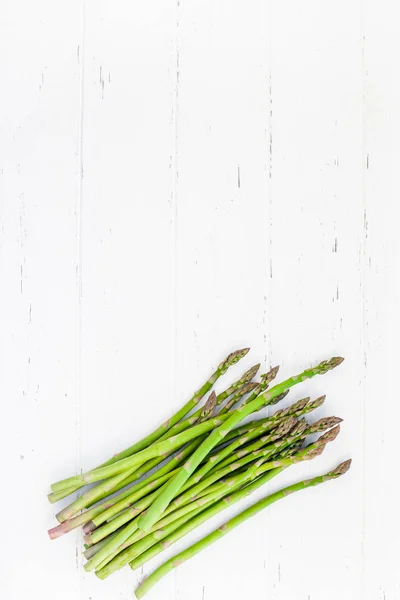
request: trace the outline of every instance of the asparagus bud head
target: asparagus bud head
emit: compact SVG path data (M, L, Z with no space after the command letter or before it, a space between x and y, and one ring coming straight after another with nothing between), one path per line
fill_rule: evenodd
M249 352L250 348L245 348L233 352L218 366L218 370L219 370L221 374L223 374L227 371L229 367L234 365L235 364L240 360Z

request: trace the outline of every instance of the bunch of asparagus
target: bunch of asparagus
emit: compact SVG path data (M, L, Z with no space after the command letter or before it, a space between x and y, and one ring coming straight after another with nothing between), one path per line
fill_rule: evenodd
M255 365L218 396L213 390L202 408L197 406L225 372L249 352L247 347L230 354L189 401L168 420L144 438L89 472L71 477L52 484L48 499L53 503L81 490L86 485L95 483L55 516L60 524L49 530L50 539L54 539L83 525L86 564L85 568L103 579L127 564L134 570L211 517L242 499L293 464L316 457L322 453L326 445L338 436L341 419L333 416L309 424L304 416L324 404L325 395L316 399L304 398L266 417L239 424L244 418L282 400L293 386L318 374L324 374L339 365L343 359L335 357L271 387L271 383L279 372L276 366L254 383L260 364ZM166 562L140 584L135 593L139 599L164 575L179 564L222 536L234 527L272 503L291 493L340 476L349 469L350 460L326 474L288 487L259 501L195 544ZM307 437L318 432L324 433L315 441L305 443Z

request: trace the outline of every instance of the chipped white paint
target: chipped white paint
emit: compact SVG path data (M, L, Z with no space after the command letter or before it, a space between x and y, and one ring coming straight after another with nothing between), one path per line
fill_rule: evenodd
M400 537L396 477L398 399L395 380L400 332L398 266L400 95L397 59L400 53L400 27L395 2L321 2L155 0L151 2L73 0L64 5L47 0L4 2L0 22L1 107L0 166L1 371L3 484L2 497L3 532L1 596L10 600L83 600L130 599L138 578L163 560L161 556L136 575L126 570L103 582L83 572L75 534L51 543L45 531L55 522L45 497L49 482L95 464L169 416L230 349L249 343L254 351L228 375L230 379L261 358L265 365L280 363L283 376L332 354L344 354L347 359L340 371L304 384L289 397L328 392L323 414L334 413L346 418L339 440L311 464L300 465L269 485L272 490L303 475L320 472L352 454L353 471L344 479L282 501L171 574L152 593L153 600L242 600L399 600L398 558ZM202 527L201 534L221 525L225 515ZM188 538L163 553L168 556L188 544Z

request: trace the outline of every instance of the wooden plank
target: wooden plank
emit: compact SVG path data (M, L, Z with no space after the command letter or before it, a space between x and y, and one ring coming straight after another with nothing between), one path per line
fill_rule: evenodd
M270 599L323 600L361 598L362 482L363 443L362 438L362 350L363 338L361 264L363 245L362 176L362 57L359 4L337 3L333 6L312 2L302 5L290 2L272 7L270 24L272 117L271 238L272 282L269 309L274 357L283 362L283 371L288 374L305 364L310 364L333 355L345 355L346 361L339 370L323 378L316 378L294 392L293 397L327 395L325 406L319 411L319 416L333 414L345 418L340 437L317 461L296 467L273 484L273 488L328 469L351 455L355 461L350 476L280 504L265 515L265 544L262 550L266 558L265 594Z
M396 561L399 549L400 525L397 517L397 488L396 475L398 403L392 377L397 371L397 351L396 344L400 334L399 302L400 296L399 264L400 252L398 233L400 188L398 179L400 120L398 108L400 101L400 83L398 75L397 59L400 49L398 19L394 18L392 3L385 2L378 7L373 2L366 2L364 16L364 151L363 155L364 177L364 245L363 268L364 312L364 417L365 439L364 504L363 520L364 528L363 546L364 572L362 597L371 600L394 600L400 596L400 583Z
M232 349L250 345L253 351L218 384L218 391L254 363L262 361L264 371L270 364L270 345L267 311L267 300L269 281L268 239L269 217L268 189L269 185L269 100L267 19L268 5L262 2L241 3L237 2L184 2L178 8L178 47L179 55L177 189L177 290L176 294L177 336L177 378L178 396L191 387L204 365L213 365ZM227 539L174 573L174 598L178 598L257 597L264 558L258 553L263 533L252 528L253 553L239 552L248 540L249 530L243 528L235 533L235 544ZM226 515L215 519L174 546L165 555L174 553L214 528Z
M174 97L174 4L160 0L149 7L145 4L94 2L86 2L84 30L84 100L82 228L81 400L81 457L84 470L97 464L113 453L126 447L159 425L182 400L175 397L174 338L174 201L173 197ZM83 578L82 586L84 597L110 598L117 586L121 598L131 599L135 578L127 568L121 575L102 582L91 574Z
M400 336L398 258L398 156L400 84L397 77L398 25L391 3L287 3L192 0L149 3L75 1L65 9L42 0L34 5L7 2L0 24L0 59L3 107L0 116L0 349L0 393L6 411L2 441L7 489L16 493L4 525L8 547L2 586L7 599L34 598L104 600L114 596L127 600L140 577L250 503L289 482L326 470L351 454L355 463L347 478L281 502L174 572L152 591L153 600L212 600L223 597L281 600L396 600L400 595L396 564L399 534L395 473L397 406L388 375L396 372L395 340ZM340 439L318 461L296 467L247 500L186 537L134 574L128 569L104 582L82 570L80 533L50 544L44 531L54 523L45 496L50 481L92 466L146 433L187 399L228 351L249 344L253 351L216 386L218 392L253 363L281 364L280 378L336 353L347 357L341 370L295 389L286 403L305 395L328 394L319 416L335 413L345 418Z
M78 597L79 577L76 559L76 539L73 535L64 543L50 542L45 531L54 524L54 509L46 499L50 483L76 470L77 394L77 341L76 318L77 313L78 197L79 178L80 68L78 57L80 38L80 3L74 0L64 6L43 0L35 3L3 3L0 24L1 103L0 120L0 275L1 283L0 306L0 394L3 408L1 448L4 461L2 494L3 536L7 546L2 555L1 595L11 600L27 597L64 600Z

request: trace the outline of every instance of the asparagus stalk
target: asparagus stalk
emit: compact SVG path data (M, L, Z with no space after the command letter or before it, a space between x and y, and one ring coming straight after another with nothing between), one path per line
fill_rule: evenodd
M218 406L228 397L250 381L254 376L258 370L260 365L257 364L243 374L239 380L234 383L226 390L216 396L216 406ZM161 442L163 440L178 434L187 429L196 423L198 423L202 415L204 408L200 408L186 419L177 423L173 426L162 436L156 441Z
M310 407L303 413L302 411L310 398L304 398L285 409L277 411L272 415L268 417L260 419L256 419L245 424L232 429L223 440L221 444L217 445L207 456L211 456L220 452L227 442L234 440L243 435L251 431L256 427L263 427L263 434L274 429L280 425L286 418L292 414L295 416L300 416L315 409ZM209 459L206 457L203 461L204 463ZM321 405L323 402L322 398Z
M48 501L51 503L55 503L70 495L74 493L82 487L80 484L79 487L75 486L73 486L60 492L56 493L52 492L47 495Z
M114 498L109 498L101 504L75 517L73 515L94 503L108 497L110 493L114 493L123 487L137 480L149 471L162 462L169 456L175 452L175 450L145 462L139 469L118 484L113 486L111 492L105 485L100 488L96 486L95 491L81 496L75 501L66 507L56 515L62 525L53 528L49 530L49 536L53 539L65 534L88 521L116 504L117 502L126 498L146 485L156 480L166 473L174 470L206 438L202 436L190 443L180 452L174 456L171 460L158 470L126 491ZM252 423L236 429L238 434L242 433L248 430ZM120 509L111 511L113 512L107 516L107 519L117 513ZM270 428L267 422L264 430L272 430L272 424ZM245 375L250 376L252 370L249 370ZM135 496L134 502L142 496ZM236 431L233 431L231 437L235 436ZM166 435L167 438L174 427ZM265 420L255 421L263 423ZM132 503L128 501L127 506ZM195 421L191 419L192 424ZM102 510L98 509L102 506Z
M215 476L209 478L209 484L205 486L209 495L214 492L218 492L224 495L231 492L238 486L259 476L265 472L274 469L282 467L287 467L301 461L312 459L321 454L327 443L334 441L340 432L340 425L338 425L328 431L315 442L308 445L304 448L293 451L293 446L290 452L282 451L281 455L271 460L268 452L262 453L261 458L250 460L239 461L233 466L224 470L223 476L234 470L240 471L225 479L220 479L216 484L212 485L216 478ZM179 506L185 506L196 500L204 488L195 486L186 493L177 497L169 506L164 515L177 512ZM251 463L249 468L243 473L241 467L250 462ZM159 524L165 519L161 519L155 526L159 530Z
M144 484L173 469L177 466L176 460L179 460L179 464L184 460L182 459L192 452L205 438L203 435L188 444L176 455L176 449L159 457L158 456L144 463L131 475L113 488L112 493L114 493L133 482L136 482L134 486L129 489L128 493L139 486ZM149 474L150 471L164 462L167 458L171 459L155 472ZM107 498L109 494L108 492L104 492L97 501ZM144 475L146 475L146 480L138 481ZM92 505L92 502L85 505L88 507Z
M216 482L223 481L218 485L224 485L224 477L234 472L239 471L250 463L256 463L260 460L264 461L275 451L275 447L273 443L267 444L260 448L256 451L250 452L240 458L240 452L236 452L233 461L225 467L215 471L203 479L195 485L191 485L187 490L187 485L183 486L179 495L173 499L165 510L163 514L166 515L180 506L192 501L200 493L204 490L208 490L210 486ZM187 483L191 480L189 479Z
M96 544L100 541L108 536L118 529L122 529L117 537L107 538L111 541L100 549L92 559L85 565L85 569L89 571L97 567L107 556L113 552L131 536L138 529L138 520L136 517L142 513L151 503L159 492L156 489L154 492L142 498L136 503L120 513L114 518L85 537L85 542L91 545ZM253 461L259 457L252 456L250 457L245 457L234 466L229 466L226 471L213 476L213 478L207 481L208 485L221 478L223 475L243 466L249 462ZM198 486L198 488L192 492L186 503L202 497L208 493L207 485ZM169 512L175 508L175 504ZM180 504L184 504L181 499ZM259 453L261 457L264 454ZM121 527L126 524L124 528Z
M309 397L303 398L299 400L285 409L281 409L275 412L270 418L279 423L281 419L292 415L298 417L302 415L306 414L320 407L324 402L326 398L326 395L323 395L311 401Z
M180 493L169 505L163 514L168 515L178 507L189 503L204 494L204 490L208 493L214 489L225 486L225 480L222 479L226 476L241 469L251 463L257 462L260 458L264 462L265 457L269 457L275 448L272 441L284 437L297 423L296 419L292 418L279 428L275 435L265 436L262 448L256 452L246 454L241 458L240 451L232 452L233 462L223 469L216 471L200 481L196 482L194 478L189 478L185 485L181 488ZM329 424L331 426L332 420Z
M278 373L276 372L271 373L271 371L261 375L260 378L261 380L254 389L251 395L245 400L244 404L247 404L253 400L269 387L269 385L276 375ZM219 414L223 414L229 410L234 403L229 401L225 407L221 410Z
M246 401L246 403L248 403L255 399L255 398L266 390L269 386L272 380L270 377L270 373L269 372L262 374L260 377L260 381L257 388L254 391L249 397Z
M286 458L294 455L297 451L301 449L303 445L303 439L302 439L298 441L281 450L279 453L279 451L271 456L274 460L280 458Z
M342 359L332 359L329 363L325 361L313 369L308 370L294 378L289 379L275 387L269 392L260 396L248 405L235 410L234 412L215 417L192 427L174 436L157 443L142 451L106 467L99 468L89 472L62 480L52 485L52 489L56 493L79 483L90 483L110 479L96 487L97 494L104 493L104 489L109 490L119 478L115 479L111 478L146 462L155 457L164 457L191 440L212 430L230 419L231 425L228 430L233 428L231 423L237 424L241 419L269 403L278 397L282 397L282 387L290 387L306 378L305 373L310 377L318 373L320 368L322 374L341 363ZM224 437L228 433L225 428L221 430L217 430L212 434L214 439L221 441L222 437L220 433L224 432ZM277 367L270 372L277 371Z
M182 506L190 506L203 497L217 499L219 495L224 496L245 482L261 475L266 471L280 467L284 468L301 460L307 460L315 456L322 451L326 444L336 438L339 431L339 426L323 436L315 443L298 452L293 456L265 462L270 454L268 450L257 453L257 457L251 456L245 457L241 460L190 489L171 503L164 514L164 519L173 514ZM113 547L109 546L102 550L101 559L95 557L85 568L92 571L95 567L98 571L104 566L126 546L130 546L129 552L126 552L113 563L112 570L119 568L138 555L154 544L157 537L163 537L175 530L178 526L173 517L164 521L164 525L173 522L168 528L161 528L158 522L151 530L156 532L151 536L135 529L129 536L120 535L120 539L125 538L118 549L113 542ZM215 485L215 481L219 480L224 476L243 467L250 462L253 464L243 473L239 472ZM132 548L132 540L147 538L142 543ZM312 431L323 431L322 423ZM326 418L325 423L329 426L335 422ZM92 535L93 540L97 532Z
M272 416L262 419L252 421L245 426L240 427L233 430L227 435L224 441L235 439L251 432L256 428L260 428L263 434L279 426L290 416L299 417L313 411L319 407L324 403L326 396L322 396L312 401L311 402L309 397L298 400L293 405L275 412ZM224 447L218 446L209 454L210 458L219 453Z
M150 434L145 437L141 440L123 451L117 454L100 466L106 466L140 451L156 441L160 437L170 429L173 425L179 421L197 405L204 396L212 387L215 383L231 366L235 364L249 352L250 348L245 348L236 351L228 355L226 359L222 361L215 371L202 387L197 390L190 400L183 405L176 413Z
M129 506L135 502L141 497L153 489L158 488L161 484L165 483L166 479L159 477L154 482L154 476L148 486L141 485L140 489L144 493L138 497L136 490L130 495L125 495L120 501L115 503L107 509L102 512L95 514L93 520L97 527L98 526L110 519L116 514ZM265 428L263 423L257 428L255 428L242 436L234 443L222 450L220 454L213 457L201 468L199 472L195 472L194 476L187 483L184 489L186 489L195 483L198 483L203 476L221 460L226 456L232 453L232 451L249 440L262 434ZM290 429L290 423L289 419L284 419L280 425L270 436L270 441L273 441L283 436ZM176 469L169 471L169 475L175 474ZM154 474L155 476L161 472L159 471Z
M200 441L195 439L178 453L167 463L157 471L148 476L145 480L139 481L132 487L113 498L109 498L100 504L74 517L64 521L59 525L49 530L48 533L51 539L57 538L88 522L125 499L130 498L127 506L161 485L162 481L157 481L166 474L174 470L192 453ZM133 500L131 497L145 487L144 494L135 495ZM143 474L142 469L139 469L135 474L138 478ZM110 517L122 510L118 507L117 509L111 512Z
M85 537L86 542L92 544L96 543L126 523L134 519L134 524L129 523L123 531L119 534L118 539L112 539L109 546L102 549L85 567L88 570L92 570L98 566L107 556L116 550L117 546L122 544L137 530L138 522L137 515L140 515L152 502L158 493L158 489L155 492L145 497L125 511L121 512L118 516L97 529L91 534ZM258 451L243 457L242 459L211 476L191 489L168 508L166 514L170 514L176 507L190 502L208 493L208 489L211 484L228 474L254 461L271 453L271 448L276 451L275 445L270 445L265 452ZM280 436L293 425L296 419L293 419L291 423L286 424L286 429L280 428ZM300 425L305 429L305 424L298 424L297 428L300 432ZM264 439L265 444L269 438ZM101 516L101 521L105 518Z
M128 497L124 499L93 519L94 522L97 526L112 518L116 513L132 504L139 498L135 493L132 497ZM285 436L296 423L296 419L289 418L284 420L278 428L274 430L270 434L263 437L261 445L265 445L269 442L272 442ZM200 471L195 473L186 483L181 490L182 492L190 488L194 485L199 483L200 479L213 467L215 463L211 463L211 465L205 465ZM228 447L224 452L228 451L232 458L231 463L240 458L240 453L234 454L233 452L239 444L235 444L232 448ZM162 484L168 481L164 476L161 481L157 479L157 489ZM206 488L210 482L208 479L207 482L198 488L200 490ZM251 438L244 436L240 440L242 444ZM221 477L225 474L218 472L218 476L212 480L214 481ZM177 471L175 470L169 473L170 478ZM144 487L141 491L141 497L146 490ZM235 463L235 468L239 468L241 464ZM227 472L233 470L231 467ZM246 464L247 461L242 463Z
M187 456L191 454L201 441L195 439L161 468L128 490L123 494L117 497L115 503L108 507L105 507L102 512L95 513L93 520L96 526L100 525L111 518L122 510L128 507L151 491L160 487L166 480L164 477L167 474L172 475Z
M193 485L199 483L202 478L212 469L216 467L224 458L230 456L234 457L234 451L251 440L261 435L264 431L262 424L240 437L232 443L224 448L218 453L213 455L209 459L200 469L196 470L181 489L183 491L189 488ZM280 425L270 433L262 438L264 444L275 441L285 436L294 426L297 422L295 418L288 417L290 418L284 420Z
M277 427L282 422L284 418L290 415L299 416L304 413L301 412L310 399L309 397L299 400L287 408L276 411L273 415L260 419L256 419L245 424L232 429L226 436L223 441L223 443L236 438L246 433L255 427L259 427L262 423L265 427L264 432L269 431ZM210 452L210 455L218 451L218 446ZM321 403L322 405L323 399Z
M77 514L79 511L88 506L95 503L103 498L104 494L109 495L113 493L118 485L124 482L127 478L135 473L135 479L136 477L136 472L139 466L135 466L111 478L106 479L101 486L96 486L90 489L85 492L69 505L57 513L56 517L59 522L62 523Z
M231 353L227 357L217 368L216 370L203 386L199 389L185 405L171 417L150 434L145 437L125 450L118 453L108 460L100 465L99 467L110 465L124 458L136 453L152 444L166 433L188 413L194 408L220 377L225 374L229 367L234 365L249 352L250 348L245 348ZM66 489L58 491L57 496L50 494L50 501L53 502L74 492L82 486L82 482L78 482L69 488L68 494Z
M69 518L79 510L91 504L124 487L161 462L181 444L186 442L174 439L172 444L173 449L160 455L158 451L153 450L154 458L146 462L138 469L128 470L126 479L116 478L110 481L108 485L97 487L89 494L83 495L73 503L56 515L61 522ZM175 425L164 435L159 438L158 443L171 438L175 435L182 433L189 428L196 422L201 423L206 421L207 425L202 429L207 432L211 430L214 426L219 424L219 421L207 422L207 418L212 411L211 407L215 406L215 396L213 392L203 409L199 409L199 411L184 421ZM81 478L70 478L76 480L75 484L65 489L63 485L53 484L52 489L61 488L61 491L52 493L48 495L49 501L54 502L74 492L85 484ZM253 376L260 365L256 365L243 375L241 379L216 398L216 404L220 403L226 397L230 394L231 390L243 384L246 379ZM250 383L244 385L242 390L236 396L237 399L254 388L257 384ZM199 430L197 429L184 436L190 439L197 436ZM104 467L99 467L92 472L97 474ZM104 475L104 479L111 476L115 473L112 471L110 475ZM100 478L92 478L92 481L100 481ZM114 464L114 462L106 464ZM134 473L133 477L130 473Z
M91 546L87 547L83 553L84 557L88 560L91 558L102 548L113 538L120 532L116 531L108 537Z
M167 515L156 524L148 534L138 530L131 536L119 548L100 563L96 569L97 572L102 571L107 564L113 563L103 574L107 571L107 576L127 564L134 558L141 555L158 541L169 535L180 527L189 519L209 507L218 500L224 497L229 492L224 485L224 489L218 488L211 493L197 500L195 499L189 504L187 504ZM242 474L243 480L247 474ZM130 549L125 553L124 548ZM137 538L134 543L130 541Z
M169 515L160 521L160 527L164 527L165 524L174 523L176 528L183 524L188 519L209 506L211 506L215 499L221 497L221 491L218 496L215 492L209 496L211 497L205 496L189 505L186 505L175 511L173 515ZM96 572L100 570L104 567L123 551L126 548L130 547L135 542L131 541L136 537L138 542L145 534L138 529L122 544L113 552L106 557L96 568Z
M140 465L144 465L153 458L163 459L174 451L195 438L202 436L229 419L232 416L228 413L205 421L194 426L189 429L155 444L140 452L110 465L93 470L81 475L74 476L69 478L55 483L51 486L55 493L65 489L71 488L72 485L91 483L101 481L103 482L91 490L92 494L86 494L81 502L92 503L97 499L97 495L108 493L121 483L121 475L129 473L133 471ZM76 508L79 503L74 504L75 512L84 506Z
M168 457L175 452L176 449L162 455L146 462L139 468L136 467L112 478L107 479L100 485L96 486L84 493L69 505L56 514L57 520L61 523L68 521L81 510L92 505L114 493L134 481L137 481L144 474L162 462ZM181 463L190 453L194 451L205 437L201 437L197 440L194 440L160 469L147 477L146 482L139 482L132 488L126 492L123 492L119 499L125 498L134 490L136 491L144 485L149 483L155 480L165 473L169 472ZM107 509L115 502L106 501ZM96 509L93 515L94 516L100 513ZM88 515L88 520L93 517ZM80 520L80 524L85 521ZM71 530L67 529L64 533Z
M222 402L252 380L257 373L261 365L258 363L252 367L243 374L240 379L233 384L224 392L218 394L217 399L217 406L221 405Z
M261 364L257 364L243 374L241 378L230 386L228 389L215 396L215 392L212 393L205 405L186 419L175 424L164 434L156 441L160 442L187 429L196 423L200 423L206 420L213 413L215 406L219 405L234 392L239 389L239 393L235 394L236 401L253 389L259 384L249 382L256 374ZM116 485L113 491L117 491L130 483L139 477L145 472L153 468L163 461L164 457L160 460L158 457L149 462L148 467L143 472L127 477L126 481L122 481L120 484ZM78 484L61 492L48 494L48 500L52 503L59 501L80 489L83 484ZM96 498L96 501L101 500L107 496L107 492L102 494L103 498ZM103 463L103 467L116 461Z
M321 454L326 444L334 440L339 432L339 427L328 432L313 444L310 445L302 451L297 453L292 459L288 458L272 463L268 462L262 464L264 459L259 459L244 473L240 473L228 479L225 489L221 492L223 496L228 496L225 500L230 504L244 497L240 489L236 494L232 493L244 483L256 479L260 479L260 484L251 484L242 489L247 490L244 495L263 484L272 477L277 475L285 468L302 460L309 460ZM133 569L137 568L168 545L183 536L187 531L174 533L182 524L176 522L167 527L159 528L157 524L154 528L154 533L146 535L141 532L145 537L141 542L132 544L127 551L122 552L115 560L111 561L106 569L100 569L100 573L96 573L101 579L106 577L129 561ZM200 522L209 518L226 507L221 501L210 508L211 512L205 510L204 517ZM271 476L265 476L266 471L271 471ZM165 543L156 543L163 538ZM198 525L197 520L196 522L191 529ZM146 551L150 547L150 554ZM216 511L212 510L215 505ZM154 554L152 546L154 546Z
M231 530L273 503L293 493L322 483L341 476L350 468L351 460L348 460L324 475L316 477L296 483L270 495L257 502L234 517L217 529L199 541L168 560L143 581L136 590L135 594L138 599L142 598L161 578L176 567L225 535Z
M219 449L217 448L211 452L203 467L204 471L196 471L194 475L200 479L200 473L204 474L215 467L221 461L229 455L230 451L240 446L254 438L266 433L275 427L279 427L292 415L298 417L314 410L323 404L326 396L322 396L311 402L309 398L305 398L298 401L288 408L278 411L273 415L267 419L252 422L251 427L247 429L229 445Z
M248 404L240 407L231 413L229 418L209 435L206 440L202 443L171 480L166 485L143 516L139 520L139 527L144 531L149 531L159 518L172 499L205 457L226 435L233 428L245 417L271 402L277 396L296 384L313 377L318 374L323 374L339 365L344 360L340 357L324 361L315 367L307 369L298 375L290 378L272 388L269 392L265 392Z
M208 419L213 413L215 409L217 401L217 397L215 391L212 391L203 408L201 409L199 418L199 422L202 422Z
M271 455L282 449L287 447L309 435L326 430L343 421L338 417L333 416L329 417L324 417L312 424L308 424L304 419L298 422L297 426L293 428L287 436L265 446L264 437L238 451L236 455L230 456L216 466L218 467L212 469L210 473L212 475L215 469L221 470L233 463L238 459L249 455L256 456L260 451L267 452Z
M160 540L167 538L180 528L183 522L175 517L181 514L179 509L172 512L169 516L165 516L152 530L149 534L139 531L129 538L123 546L129 546L125 551L122 546L117 553L100 563L96 573L100 578L104 578L134 559L139 560L140 556L145 554L147 550L156 544ZM328 440L317 442L292 459L288 458L282 461L282 465L278 462L273 465L267 463L263 465L263 458L258 459L253 465L243 473L239 473L227 479L224 486L203 497L202 501L206 503L205 505L189 515L189 519L208 508L212 506L215 501L229 495L228 502L233 496L233 492L247 482L257 479L267 471L274 469L277 475L284 468L301 460L310 460L322 452ZM221 511L221 503L217 502L219 509ZM194 497L188 506L193 505ZM209 502L210 498L214 502Z
M248 453L240 459L240 453L238 452L233 454L233 464L229 464L225 469L221 469L193 487L194 481L188 481L184 488L187 492L179 496L167 509L165 514L169 514L177 507L188 503L204 494L203 490L205 490L213 483L226 475L267 454L271 453L271 447L275 450L275 446L267 446L264 453L259 450L256 452ZM131 520L148 507L156 496L158 492L157 489L154 493L143 498L133 506L136 497L130 503L131 508L122 512L114 519L110 520L104 525L85 537L86 542L92 544L96 543L123 525ZM264 446L269 440L278 439L287 433L295 425L296 420L293 418L287 420L278 430L278 432L274 435L265 436L260 444ZM116 513L116 504L107 513L94 518L94 523L98 525L106 520L105 515L108 519ZM162 479L161 483L165 483L172 474L167 474Z
M143 512L151 503L157 491L142 499L128 510L124 511L121 515L97 529L91 534L84 538L87 543L92 544L96 544L100 541L108 536L109 542L96 553L85 565L85 571L91 571L98 567L108 556L116 551L138 528L138 522L137 515ZM208 493L208 490L198 493L194 500L197 502ZM128 524L115 536L110 536L114 531L121 528L126 523Z
M94 530L92 534L84 536L84 541L89 547L106 538L118 529L122 529L115 540L110 538L110 546L106 546L101 552L105 555L109 552L113 551L116 547L123 543L137 528L137 521L136 517L146 509L157 495L157 490L152 493L142 498L136 503L125 510L120 512L111 520ZM97 566L92 561L87 570L92 570L91 567ZM133 529L130 528L133 523Z
M211 505L216 501L231 493L244 483L256 477L262 472L257 470L265 460L261 458L249 467L245 472L241 472L213 485L208 485L204 496L201 489L198 494L193 492L185 503L180 502L180 507L170 506L167 510L164 517L153 527L150 533L155 532L156 539L167 534L177 528L184 522ZM97 566L96 571L100 570L116 556L125 549L144 538L147 537L148 539L135 546L137 554L139 555L154 543L153 539L141 530L137 530L120 546ZM307 459L312 457L310 452L310 457L297 458L296 462ZM185 521L180 518L186 516ZM130 561L126 559L125 564Z
M183 461L201 442L204 438L194 440L160 469L133 487L114 498L111 498L94 508L73 518L69 518L60 525L49 530L49 536L54 539L97 517L94 522L98 525L102 523L101 514L107 510L106 519L110 518L124 508L143 496L133 495L141 489L147 486L145 493L160 486L155 484L153 489L150 484L158 481L163 475L176 469ZM287 408L277 411L269 418L252 422L231 432L234 437L236 430L238 434L247 432L257 423L260 430L269 431L280 424L291 415L299 416L318 408L325 401L325 395L310 402L308 398L301 399ZM136 479L144 474L146 470L155 467L153 461L147 461L131 478ZM86 499L89 494L73 504L76 511L82 508L90 502ZM58 514L59 518L68 516L67 510L71 510L71 505ZM133 496L123 507L122 501ZM117 502L122 502L113 510ZM159 457L154 462L159 463ZM229 438L230 434L225 438Z
M126 509L122 509L122 504L113 506L111 510L101 514L93 519L93 530L88 532L84 537L84 541L90 546L97 543L136 517L149 506L158 493L156 489L152 494L146 495L149 490L143 487L141 490L129 498L129 504ZM171 503L165 514L169 514L178 506L186 505L215 489L210 489L211 484L221 479L224 475L236 470L250 462L254 462L258 457L254 452L253 454L244 458L233 465L229 465L225 470L214 474L201 483L188 490L187 494L183 497L179 497L176 502ZM158 487L167 481L173 472L166 474L156 482ZM95 526L103 524L100 528ZM128 499L124 500L125 505ZM117 508L121 509L117 513ZM221 483L219 487L224 486Z
M93 519L94 524L98 527L107 521L111 521L114 517L132 505L140 499L144 497L149 493L157 489L167 481L173 474L177 472L177 469L175 469L151 482L139 490L124 498L108 509L97 515Z
M141 465L153 458L158 457L162 457L176 450L193 439L207 433L225 421L229 419L230 415L228 414L220 417L215 417L194 426L179 434L152 445L145 449L135 454L110 465L90 471L81 475L77 475L55 483L51 487L55 493L79 483L85 484L110 479L128 471L133 468Z
M111 458L97 467L98 468L113 464L124 458L136 453L152 444L157 440L165 436L165 434L193 408L211 388L217 380L220 377L227 371L229 367L235 364L248 353L249 347L232 353L221 363L213 374L208 380L192 397L182 408L153 432L125 450L115 455ZM48 495L49 501L53 503L75 492L86 484L83 482L79 481L68 488L61 489ZM195 417L189 419L181 431L197 420L201 412L201 408ZM234 384L231 388L236 389Z
M101 569L117 555L125 549L129 547L147 535L144 531L137 530L116 550L96 568L97 572ZM235 491L241 485L243 477L248 476L248 470L244 473L235 474L224 481L225 489L221 491L220 486L217 490L220 498ZM279 452L274 455L274 459L282 458L287 458L297 452L302 447L302 440ZM176 510L165 516L152 528L151 533L166 526L176 520L178 511ZM106 538L88 549L84 554L88 560L100 549L107 543L109 538ZM195 513L191 514L190 517L197 513L205 509L205 505L201 504L209 497L208 495L201 498L200 507L196 509ZM276 468L273 473L280 474L278 473L284 469ZM207 491L209 492L215 486L210 486ZM114 532L113 536L117 535ZM254 468L252 466L248 468Z
M228 401L223 408L219 411L218 415L224 414L230 410L232 406L239 402L242 397L259 387L259 384L256 382L250 382L241 387Z

